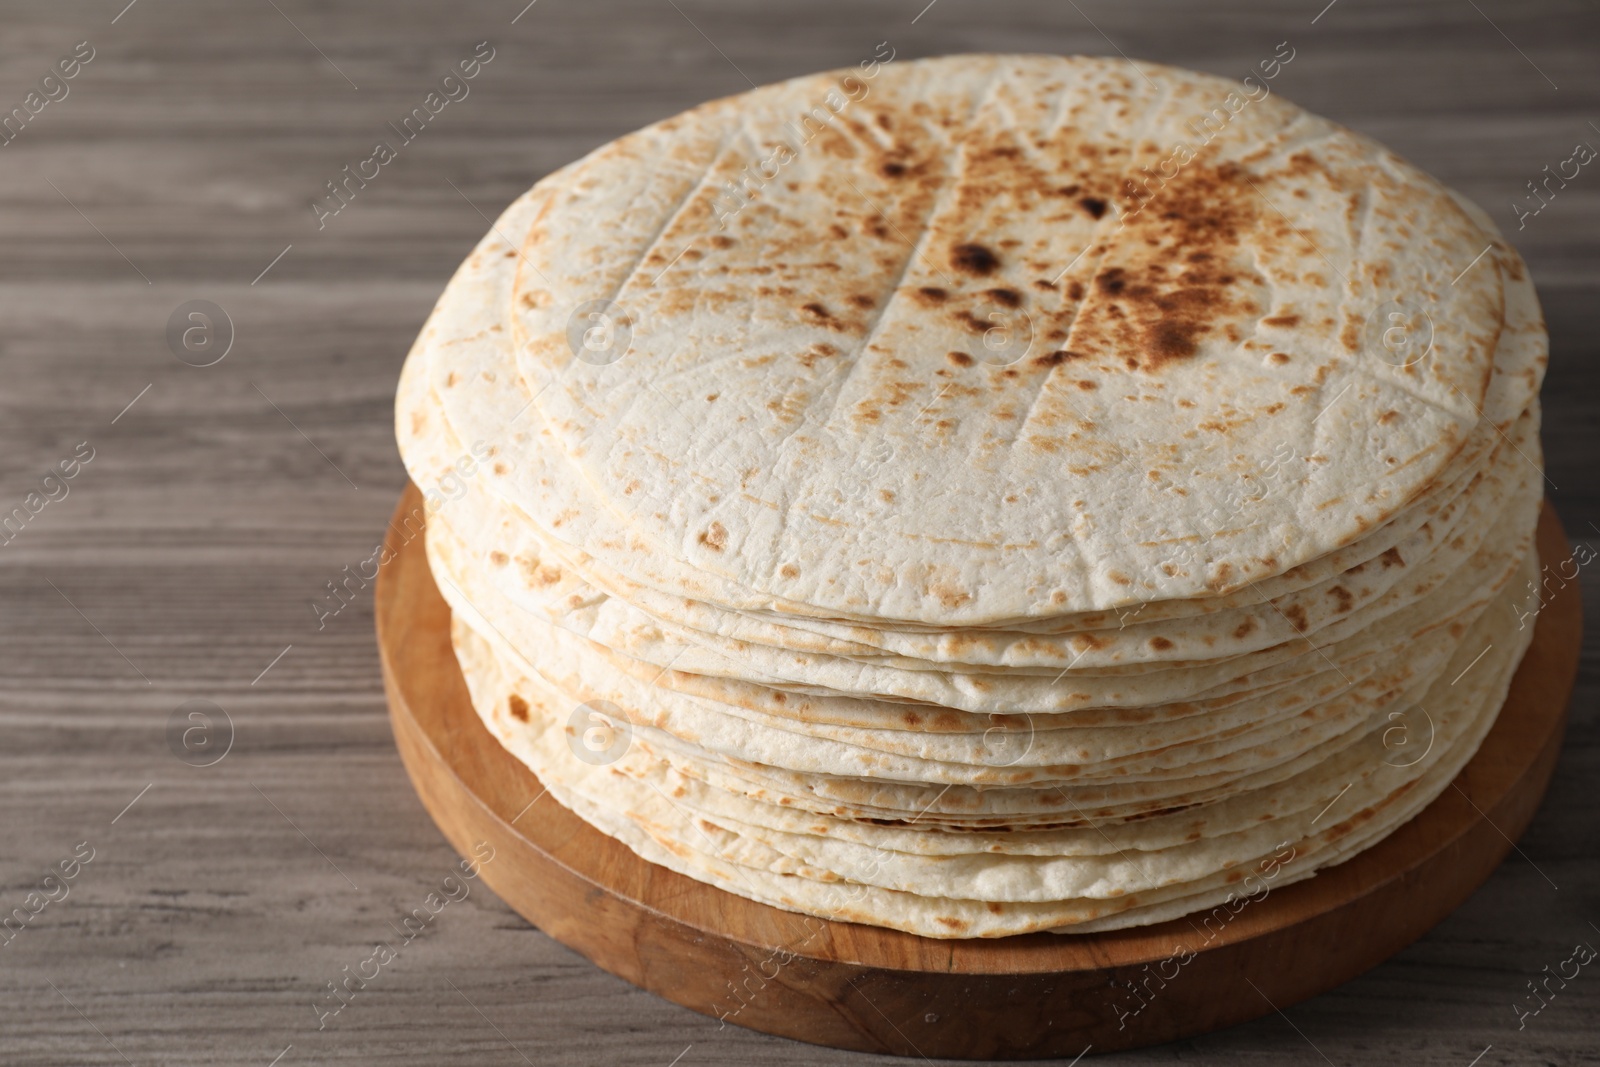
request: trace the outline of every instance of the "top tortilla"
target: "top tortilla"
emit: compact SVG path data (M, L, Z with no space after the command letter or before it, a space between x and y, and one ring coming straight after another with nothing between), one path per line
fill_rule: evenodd
M1375 144L1272 96L1251 101L1230 81L1158 66L1079 57L961 56L805 77L703 106L614 142L542 183L542 209L522 248L510 316L517 371L535 396L528 420L579 476L560 510L542 486L505 479L499 488L558 538L566 514L605 508L627 536L585 548L623 571L647 556L657 581L692 596L697 572L723 578L733 610L803 602L821 616L950 626L1037 619L1208 593L1283 572L1341 547L1399 513L1446 469L1480 416L1505 307L1500 256L1479 256L1494 239L1443 186ZM625 355L605 363L575 358L568 331L575 311L604 300L632 335ZM1428 312L1432 349L1410 362L1370 341L1392 299ZM737 211L725 185L776 154L784 162ZM791 123L823 101L832 113L806 142ZM1194 132L1213 107L1230 117L1207 143Z

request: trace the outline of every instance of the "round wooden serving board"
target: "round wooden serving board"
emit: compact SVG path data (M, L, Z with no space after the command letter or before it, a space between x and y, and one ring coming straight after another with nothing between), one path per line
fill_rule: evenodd
M450 842L464 855L483 840L496 850L481 876L509 905L546 933L618 976L695 1011L765 1032L844 1049L932 1057L1015 1059L1061 1057L1153 1044L1234 1025L1320 993L1379 963L1438 923L1486 879L1530 821L1555 766L1580 645L1581 603L1576 583L1562 578L1571 555L1558 519L1547 503L1538 529L1546 602L1499 719L1473 760L1432 805L1373 848L1306 881L1290 884L1201 926L1186 920L1092 936L1040 934L989 940L934 940L881 928L809 918L743 899L642 860L545 795L537 778L493 739L474 713L448 637L449 612L432 581L420 535L423 501L413 486L402 498L387 539L393 558L380 573L376 594L377 630L396 744L421 799Z

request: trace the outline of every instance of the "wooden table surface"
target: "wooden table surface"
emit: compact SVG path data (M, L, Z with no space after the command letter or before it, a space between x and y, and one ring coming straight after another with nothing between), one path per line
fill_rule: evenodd
M92 54L0 151L0 510L37 509L0 551L0 918L0 1064L359 1064L742 1065L889 1063L728 1028L627 986L532 929L481 886L447 908L322 1029L315 1004L430 894L456 860L414 797L390 739L372 632L371 588L320 621L313 602L372 553L404 478L391 435L391 395L402 357L447 277L501 207L539 176L622 133L718 94L866 58L885 40L900 58L965 50L1122 53L1239 77L1286 41L1295 53L1274 91L1379 139L1483 204L1523 250L1544 298L1553 351L1544 404L1550 490L1574 538L1600 547L1600 170L1587 166L1519 229L1512 203L1584 142L1600 147L1600 15L1578 2L1313 0L1303 3L810 2L498 0L464 2L15 0L0 8L0 115L22 106L63 56ZM1129 1064L1600 1064L1600 966L1586 968L1518 1024L1530 980L1556 971L1582 941L1600 947L1600 674L1591 635L1563 756L1547 802L1513 856L1459 912L1395 959L1332 993L1237 1029L1113 1058ZM309 205L345 165L357 163L482 40L495 50L481 74L322 229ZM226 358L202 368L174 358L167 320L193 299L220 305L233 326ZM211 705L215 764L177 758L172 723ZM1592 604L1600 566L1580 572ZM48 476L76 456L70 481Z

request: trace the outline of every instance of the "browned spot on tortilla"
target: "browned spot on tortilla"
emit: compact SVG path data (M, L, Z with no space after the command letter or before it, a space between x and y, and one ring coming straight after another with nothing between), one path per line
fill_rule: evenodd
M802 306L801 310L812 320L820 324L833 325L833 316L824 305L817 302L811 302Z
M1053 367L1058 366L1068 361L1087 358L1086 354L1064 350L1058 350L1036 357L1032 361L1033 365L1041 367Z
M710 242L715 248L724 249L731 247L737 243L735 239L724 234L717 234L710 237Z
M1340 340L1344 347L1351 351L1357 351L1360 346L1360 328L1353 322L1347 322L1340 334Z
M952 247L950 254L950 265L956 269L980 276L986 276L993 273L1000 266L998 257L987 247L976 243L961 243Z
M892 503L895 499L895 495L892 490L884 489L880 489L880 497L886 502Z
M495 550L490 553L490 558L492 563L497 566L506 566L509 562L509 557L503 551Z
M963 325L970 332L976 334L984 334L993 326L993 322L987 322L977 316L969 308L951 313L951 317Z
M521 696L514 693L508 696L508 707L511 715L520 722L526 723L530 721L529 706Z
M889 161L882 164L880 170L882 174L888 177L899 177L905 174L907 170L906 166L902 163L895 161Z
M862 293L850 295L849 300L854 306L863 309L870 309L875 307L877 302L874 298L869 295Z
M698 542L715 551L721 551L727 540L727 531L719 522L712 522L707 530L701 532L697 538Z
M1338 602L1337 611L1341 613L1348 612L1353 606L1354 598L1352 594L1342 586L1336 586L1328 589L1328 594L1334 597Z
M1105 200L1095 197L1082 197L1078 202L1090 216L1097 220L1103 217L1109 207Z
M1379 556L1379 561L1383 566L1386 569L1392 566L1404 566L1405 562L1403 558L1396 547L1392 547Z
M973 365L975 361L969 354L963 352L953 351L949 351L946 358L953 364L962 367L968 367Z
M944 302L948 297L947 291L940 287L926 286L916 290L917 294L927 302L936 304Z
M1149 643L1152 648L1158 651L1164 651L1169 650L1174 647L1173 642L1166 638L1157 636L1150 639Z
M1017 308L1022 302L1022 295L1015 289L1003 288L992 288L985 291L986 295L996 302L1010 308Z
M1243 639L1254 630L1256 624L1254 618L1248 617L1232 632L1235 639Z
M783 565L780 569L780 574L784 577L792 579L798 577L800 573L799 568L791 563Z
M1071 645L1080 652L1086 652L1092 650L1097 650L1106 646L1105 641L1085 632L1079 632L1070 638Z
M818 342L810 345L796 357L800 363L808 369L812 369L819 358L824 358L837 355L840 350L835 346L825 342ZM782 405L769 404L769 409L775 410Z
M1287 354L1282 352L1272 352L1268 358L1272 363L1281 365L1290 362L1291 357Z
M1309 627L1303 607L1295 603L1283 612L1297 632L1303 632Z
M1300 316L1296 314L1284 314L1266 318L1262 320L1263 324L1268 325L1292 327L1298 325L1300 321Z
M1395 421L1398 421L1401 417L1399 412L1395 410L1388 410L1379 415L1377 422L1382 425L1387 425Z
M1227 326L1263 312L1251 270L1236 253L1242 242L1257 229L1265 210L1249 174L1235 162L1212 166L1195 163L1165 183L1154 197L1131 204L1116 242L1116 264L1097 272L1093 282L1095 293L1075 316L1074 337L1091 349L1119 350L1135 358L1133 368L1150 374L1168 363L1194 358L1207 335L1226 334Z

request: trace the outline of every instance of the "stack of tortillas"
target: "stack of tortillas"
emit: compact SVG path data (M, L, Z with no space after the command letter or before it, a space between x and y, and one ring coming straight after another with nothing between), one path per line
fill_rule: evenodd
M1523 602L1537 572L1532 536L1542 498L1537 395L1547 355L1541 314L1525 267L1482 212L1379 146L1252 87L1160 66L1094 58L964 56L851 67L717 101L618 140L543 180L505 212L453 279L411 354L400 382L397 430L408 471L428 496L427 557L455 619L454 643L480 717L558 801L644 858L742 896L800 912L948 938L1101 930L1156 922L1229 901L1268 863L1279 887L1376 843L1443 791L1491 727L1533 627Z

